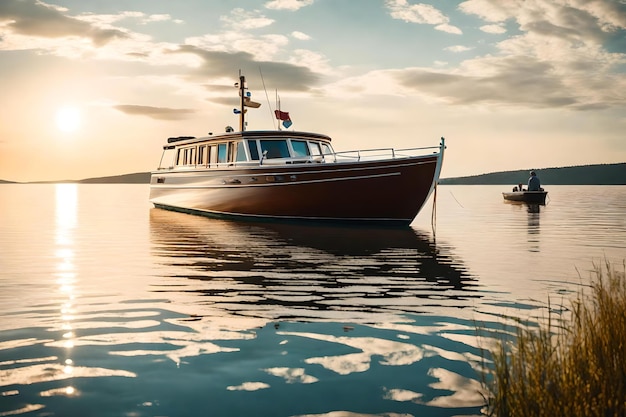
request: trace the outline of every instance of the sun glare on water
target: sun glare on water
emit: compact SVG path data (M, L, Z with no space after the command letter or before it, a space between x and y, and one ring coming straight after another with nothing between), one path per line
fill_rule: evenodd
M57 126L61 131L66 132L72 132L77 130L80 126L81 117L79 109L75 107L71 107L63 107L58 110L56 114L56 122Z

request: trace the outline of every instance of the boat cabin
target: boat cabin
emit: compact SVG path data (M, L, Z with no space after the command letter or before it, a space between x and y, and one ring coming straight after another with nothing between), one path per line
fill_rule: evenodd
M163 147L164 152L158 169L181 169L220 168L236 166L270 165L317 162L330 162L330 156L335 154L330 143L331 139L325 135L299 132L279 131L247 131L237 133L199 138L187 136L168 138L168 144Z

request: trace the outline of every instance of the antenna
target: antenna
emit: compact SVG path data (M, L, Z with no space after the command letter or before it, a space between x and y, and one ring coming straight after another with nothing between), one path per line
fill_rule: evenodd
M273 125L274 129L276 129L276 122L274 117L273 116L272 118L273 114L267 91L264 80L263 74L262 73L260 65L259 67L259 71L261 78L266 97L266 99L268 103L268 110L270 111L270 115Z
M276 103L277 109L280 113L281 106L280 103L280 95L279 97L278 93L276 89ZM281 124L279 121L278 126L278 130L282 130L281 128Z

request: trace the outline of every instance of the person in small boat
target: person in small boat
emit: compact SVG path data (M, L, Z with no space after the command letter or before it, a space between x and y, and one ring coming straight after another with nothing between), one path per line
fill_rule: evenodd
M541 187L539 178L537 176L535 171L530 171L530 177L528 181L528 191L540 191Z

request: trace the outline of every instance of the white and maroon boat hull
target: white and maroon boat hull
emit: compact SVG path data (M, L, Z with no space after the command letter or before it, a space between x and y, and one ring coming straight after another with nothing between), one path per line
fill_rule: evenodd
M239 166L220 169L196 169L192 171L160 170L152 173L150 200L156 207L205 215L278 220L308 220L346 222L370 222L407 225L413 220L425 203L438 180L442 162L444 145L442 141L439 153L413 157L387 159L374 161L315 163L273 165Z

